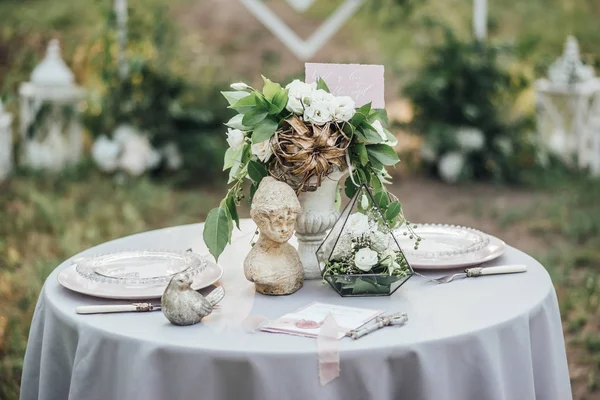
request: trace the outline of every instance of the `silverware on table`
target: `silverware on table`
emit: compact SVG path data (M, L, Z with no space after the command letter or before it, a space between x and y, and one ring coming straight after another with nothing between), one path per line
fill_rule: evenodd
M353 338L355 340L370 333L387 326L398 325L404 325L408 320L407 314L403 312L398 312L400 313L396 313L377 317L373 320L367 323L358 329L352 330L346 333L346 336Z
M156 305L149 303L131 303L133 304L107 305L98 305L80 306L76 307L76 313L81 314L113 313L124 312L146 312L162 310L160 304Z
M490 267L481 267L467 268L464 272L448 275L435 279L416 273L420 276L431 282L442 284L448 283L452 281L456 278L477 277L481 276L502 274L526 272L527 270L526 265L520 264L513 265L506 265Z

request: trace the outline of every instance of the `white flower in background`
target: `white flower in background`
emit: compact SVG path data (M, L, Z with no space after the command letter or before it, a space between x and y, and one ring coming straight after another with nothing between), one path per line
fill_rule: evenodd
M239 150L242 146L243 145L245 140L245 136L243 132L241 130L237 129L233 129L229 128L227 132L227 141L230 147L234 150Z
M243 82L236 82L238 83L233 83L229 86L233 89L237 91L241 91L246 90L250 88L250 86L249 86Z
M462 128L457 131L456 135L456 139L459 146L462 150L467 151L475 151L480 150L484 147L485 139L483 132L479 129L475 128Z
M334 97L334 98L331 104L331 113L334 120L338 122L347 122L354 116L355 112L355 102L351 97L347 96Z
M429 143L424 142L421 147L420 150L421 159L427 162L431 163L435 161L436 161L437 155L437 154L434 148L428 144Z
M368 217L364 214L360 213L355 213L350 215L346 223L346 228L348 233L354 237L358 237L369 231L370 226Z
M102 135L95 141L91 150L92 158L99 168L104 172L110 173L115 171L117 169L118 165L119 154L121 150L121 145L115 141L110 140L106 135Z
M373 266L377 264L378 260L378 253L368 248L362 248L355 254L354 261L355 266L363 272L367 272L371 270Z
M383 143L388 145L391 146L396 146L398 142L397 139L391 140L389 138L385 131L383 126L379 120L376 120L371 124L375 129L380 136L382 140Z
M457 152L450 152L441 157L438 166L438 171L441 177L444 181L449 183L453 183L457 181L461 173L464 166L465 161L464 157L461 153Z
M115 131L113 135L114 141L120 145L121 149L121 153L118 162L118 167L133 176L138 176L142 174L147 170L156 167L160 161L161 157L160 153L154 149L152 147L147 136L143 135L136 129L129 125L121 125Z
M512 143L509 138L504 137L500 137L495 140L496 145L504 155L508 155L513 152L513 147Z
M257 157L261 162L266 163L271 157L273 153L270 144L270 140L264 140L264 141L252 145L251 148L252 154L257 156Z
M316 88L316 83L309 84L298 80L294 80L285 87L288 91L288 102L286 106L287 110L295 114L300 115L304 113L304 108L308 105L305 100L309 103L313 92Z
M242 121L244 116L243 114L238 114L230 119L225 125L229 127L234 129L238 129L243 131L248 129L247 127L243 125Z
M182 167L183 163L183 159L179 150L177 146L174 142L170 142L163 148L162 152L166 162L167 169L173 170L177 170Z
M311 103L313 104L305 109L304 114L304 119L316 125L323 125L329 122L331 122L332 118L329 105L325 103Z

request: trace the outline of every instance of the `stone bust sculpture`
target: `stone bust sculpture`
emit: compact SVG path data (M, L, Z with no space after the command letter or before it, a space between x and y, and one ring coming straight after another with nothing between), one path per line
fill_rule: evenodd
M265 177L261 182L253 198L250 215L259 228L260 234L257 242L245 259L244 266L245 275L248 280L255 283L257 292L269 295L287 295L295 292L303 285L303 268L297 250L287 242L292 237L297 216L301 210L301 206L293 189L285 183L278 181L271 177Z

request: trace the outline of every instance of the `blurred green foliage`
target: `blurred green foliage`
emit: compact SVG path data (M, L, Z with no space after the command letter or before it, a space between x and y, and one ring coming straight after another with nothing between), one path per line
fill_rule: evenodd
M530 83L523 74L512 74L505 66L511 54L510 48L472 40L460 40L448 26L433 24L443 30L443 41L433 46L425 56L425 63L413 81L405 87L404 93L414 104L416 114L411 128L424 135L426 145L436 153L436 160L448 152L461 151L456 133L460 128L476 128L483 133L485 140L481 149L467 152L461 178L491 180L499 182L518 182L522 171L535 165L534 146L528 138L526 129L533 129L532 120L525 116L511 117L511 108L518 96ZM436 174L436 161L431 166L431 171Z

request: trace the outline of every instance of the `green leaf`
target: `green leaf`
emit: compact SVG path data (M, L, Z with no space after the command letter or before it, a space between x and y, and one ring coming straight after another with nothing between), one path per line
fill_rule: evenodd
M243 149L241 146L239 149L235 150L231 149L233 148L228 148L225 154L224 159L224 164L223 171L233 167L236 161L241 162L242 161L242 157Z
M281 85L279 83L275 83L273 82L269 79L263 76L262 77L264 82L263 93L267 100L272 101L273 99L282 89Z
M317 83L317 89L321 89L326 91L326 92L330 93L330 90L327 85L325 81L321 78L320 77Z
M355 282L352 285L352 294L378 293L383 293L386 289L386 288L376 283L370 278L356 278Z
M255 109L256 105L257 98L254 92L250 95L242 98L234 104L229 106L229 108L235 109L238 113L245 114ZM243 124L246 125L248 124Z
M389 197L387 193L388 192L383 191L375 194L374 197L375 202L379 207L382 212L386 212L385 211L388 206L389 202Z
M372 185L374 193L378 193L386 190L381 181L379 177L375 174L373 174L372 179Z
M360 127L365 138L366 138L365 141L369 143L379 143L383 141L383 140L380 135L377 131L373 126L366 122L363 122L360 126Z
M258 109L253 109L246 113L242 121L243 125L255 127L259 122L263 121L268 114L268 113L269 112Z
M227 209L231 218L235 223L238 229L240 229L239 224L239 218L237 210L237 206L235 202L235 197L234 199L235 194L234 192L230 192L232 193L227 197L226 202Z
M367 145L366 148L369 155L370 159L374 159L378 161L385 166L390 166L394 165L400 161L398 156L394 149L387 145L383 144Z
M356 143L356 144L352 146L352 152L357 155L359 161L362 166L366 166L369 160L369 159L365 144L361 143Z
M357 109L355 115L351 118L350 123L355 127L360 125L367 120L368 115L369 116L371 109L371 103L368 103Z
M385 213L385 216L386 220L391 221L395 218L397 217L401 210L401 204L397 201L395 201L390 204L389 205Z
M225 98L228 102L230 106L232 106L236 103L243 98L250 96L250 93L245 91L224 91L220 93L225 97Z
M259 123L254 129L252 136L252 142L256 144L262 142L271 138L275 133L278 127L278 122L271 118L266 118Z
M208 215L204 226L203 237L205 243L210 252L215 258L217 260L224 250L227 244L230 235L229 214L224 208L219 207L210 211Z
M264 164L260 163L256 161L250 161L248 165L248 174L253 181L257 183L259 183L262 179L268 175L268 172Z
M347 197L351 199L356 193L358 189L358 187L354 185L351 178L349 176L345 181L344 186L344 190Z
M277 115L278 114L285 109L288 101L288 89L281 89L273 98L269 109L269 113L273 115Z
M250 188L249 199L249 204L251 205L255 194L257 189L258 189L258 183L253 183Z

